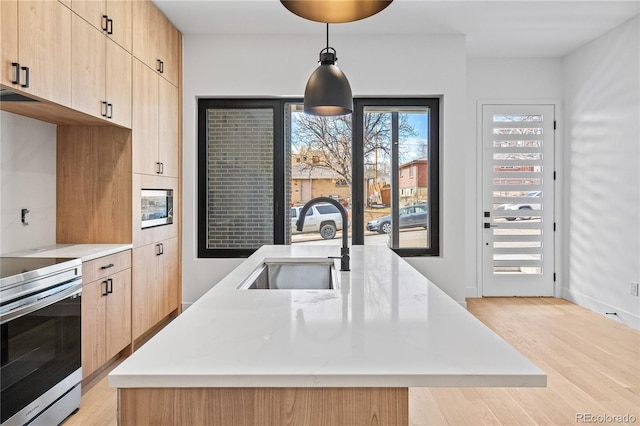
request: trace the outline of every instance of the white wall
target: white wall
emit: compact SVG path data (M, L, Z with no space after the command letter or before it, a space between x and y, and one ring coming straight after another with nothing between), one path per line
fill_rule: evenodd
M566 198L568 228L565 237L569 244L566 264L569 274L564 287L563 297L601 313L617 312L618 320L640 329L640 299L630 295L629 284L640 280L640 142L640 65L640 17L636 17L569 55L565 59L566 148L565 153L568 165L566 177L570 196Z
M51 124L6 112L0 110L0 183L1 189L0 200L0 253L4 253L47 245L54 244L56 240L56 126ZM22 225L21 220L21 208L30 209L30 218L29 225Z
M349 78L355 96L421 96L442 95L441 183L441 256L436 258L414 258L409 261L457 301L464 302L466 252L465 245L465 216L469 209L465 195L465 188L470 177L459 164L468 164L468 153L473 151L472 125L466 114L466 58L464 36L409 37L405 36L343 36L332 38L331 45L337 49L339 66ZM184 71L184 173L183 194L184 198L183 273L183 303L191 304L243 260L239 259L197 259L197 233L196 188L197 180L196 155L197 97L260 96L302 96L306 80L315 68L319 51L324 47L324 36L320 33L317 37L253 36L184 36Z

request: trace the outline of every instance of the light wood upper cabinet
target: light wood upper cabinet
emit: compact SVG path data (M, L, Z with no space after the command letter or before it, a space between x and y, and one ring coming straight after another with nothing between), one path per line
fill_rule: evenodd
M19 73L19 67L17 71L15 66L11 64L18 61L18 5L17 0L1 0L0 5L0 59L2 62L0 72L0 84L9 87L15 86L12 82L16 80L16 74Z
M133 8L133 24L134 28L133 55L161 75L175 86L179 86L180 64L180 48L181 38L180 34L167 18L148 0L135 1Z
M61 3L55 0L23 1L1 0L2 26L1 32L2 42L2 85L20 92L65 106L71 105L71 11Z
M132 132L135 143L133 147L133 169L134 173L153 174L159 173L158 156L158 110L159 100L158 77L155 72L138 60L133 59L133 86L132 115L133 121Z
M109 117L109 120L126 128L131 128L132 124L132 56L120 46L108 38L106 41L106 98L111 105Z
M178 89L160 77L152 69L134 58L133 75L133 137L135 142L133 152L133 169L135 173L152 174L174 177L178 177L179 121L179 106Z
M94 27L102 32L127 51L131 53L132 47L132 40L133 36L132 23L133 16L132 7L133 2L130 0L72 0L72 10L88 22Z
M99 117L127 128L131 128L131 55L92 26L82 18L74 14L72 18L72 38L73 42L72 65L72 108L94 116Z
M72 80L72 98L71 107L75 109L97 117L107 117L107 103L105 94L106 64L105 36L80 17L74 14L72 18L72 37L73 43L71 76Z
M179 93L178 88L172 85L163 79L159 79L159 104L158 117L159 121L158 142L158 160L162 165L162 171L164 176L178 177L179 173L179 102Z

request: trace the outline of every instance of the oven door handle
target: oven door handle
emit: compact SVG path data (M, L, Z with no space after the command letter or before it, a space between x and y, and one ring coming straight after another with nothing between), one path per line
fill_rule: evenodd
M16 306L8 305L5 313L4 306L0 319L0 325L9 321L31 313L60 301L70 297L76 296L82 293L82 280L75 280L67 284L56 287L47 291L30 296L22 300L22 304L16 303Z

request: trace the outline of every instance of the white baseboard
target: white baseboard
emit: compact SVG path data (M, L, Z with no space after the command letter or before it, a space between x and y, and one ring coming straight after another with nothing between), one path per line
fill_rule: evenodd
M562 298L595 312L603 315L615 321L617 321L635 329L640 330L640 316L623 310L619 308L603 303L580 293L563 287L562 292ZM607 313L612 313L613 311L617 315L607 315Z
M182 312L183 312L187 309L193 304L191 303L182 303Z
M458 301L458 302L463 308L467 309L467 305L466 301Z
M466 287L465 290L465 298L476 298L480 297L479 292L477 287Z

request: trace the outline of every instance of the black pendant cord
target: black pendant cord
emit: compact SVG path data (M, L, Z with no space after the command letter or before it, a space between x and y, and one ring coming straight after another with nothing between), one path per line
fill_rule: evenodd
M329 48L329 23L326 23L326 42L327 52Z

